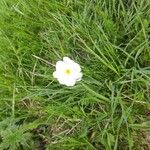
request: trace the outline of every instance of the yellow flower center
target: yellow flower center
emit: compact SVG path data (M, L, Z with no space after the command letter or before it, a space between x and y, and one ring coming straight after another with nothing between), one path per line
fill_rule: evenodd
M71 74L71 70L70 69L66 69L65 72L66 75L70 75Z

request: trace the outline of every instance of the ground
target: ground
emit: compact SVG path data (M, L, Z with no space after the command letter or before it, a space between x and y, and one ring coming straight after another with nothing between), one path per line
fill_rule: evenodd
M150 113L150 43L149 39L150 27L150 5L149 0L28 0L0 0L0 111L0 150L94 150L150 150L150 134L150 123L149 119ZM58 60L62 60L65 55L81 65L83 76L81 81L77 82L75 86L71 87L60 85L58 81L52 75L55 70L55 65Z

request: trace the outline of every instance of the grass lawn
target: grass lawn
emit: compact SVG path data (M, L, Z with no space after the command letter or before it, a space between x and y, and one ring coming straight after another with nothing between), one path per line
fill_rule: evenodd
M0 0L0 150L150 150L150 56L150 1L148 0ZM81 65L83 76L81 81L77 82L75 86L70 87L62 85L53 77L56 62L62 59L65 55Z

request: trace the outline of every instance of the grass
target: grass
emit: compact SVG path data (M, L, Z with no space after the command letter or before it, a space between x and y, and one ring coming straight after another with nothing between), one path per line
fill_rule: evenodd
M0 0L0 111L0 149L19 150L60 150L142 150L146 150L150 149L150 123L149 119L150 109L150 48L149 44L150 22L150 4L148 0L132 0L128 1L124 0L77 0L32 0L28 1L24 0ZM62 86L53 78L52 74L55 69L54 64L65 56L68 56L80 64L84 75L82 81L78 82L75 87L68 87Z

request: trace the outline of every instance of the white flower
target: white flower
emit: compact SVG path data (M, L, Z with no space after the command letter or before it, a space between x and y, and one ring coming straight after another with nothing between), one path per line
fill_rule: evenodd
M54 72L53 73L54 78L58 78L57 79L61 85L62 84L68 86L74 86L76 82L76 81L80 81L82 77L82 73L81 70L80 65L69 58L68 57L64 57L63 60L64 61L58 61L56 64L56 71Z

